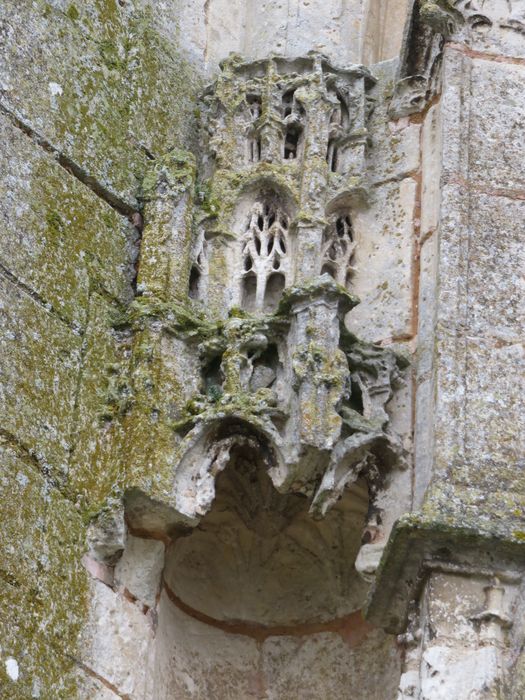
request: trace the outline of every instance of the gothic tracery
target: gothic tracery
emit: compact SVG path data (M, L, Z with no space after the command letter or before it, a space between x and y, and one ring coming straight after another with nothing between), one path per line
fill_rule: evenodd
M243 292L242 299L243 307L251 311L274 311L280 295L285 285L289 269L289 222L287 214L279 207L269 201L258 201L253 205L247 229L242 238L242 278Z

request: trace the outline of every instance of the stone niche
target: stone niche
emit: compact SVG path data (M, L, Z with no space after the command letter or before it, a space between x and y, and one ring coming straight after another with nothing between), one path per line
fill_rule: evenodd
M127 506L128 533L122 540L122 529L112 522L103 536L93 537L92 557L104 555L106 563L98 565L110 574L104 583L94 580L90 623L86 630L86 663L127 697L160 700L171 698L320 698L328 692L338 697L393 698L400 671L400 658L394 638L366 623L361 614L369 583L354 568L363 533L374 538L373 528L366 528L370 504L366 479L358 478L322 519L311 518L309 498L299 493L278 493L268 475L267 446L243 426L231 423L228 428L228 449L215 482L211 507L194 528L166 528L159 506L140 494L128 494ZM153 529L163 523L163 535ZM107 543L119 531L113 547Z
M127 490L121 515L126 527L104 526L104 516L92 525L91 559L100 565L119 605L95 586L92 625L111 614L114 656L119 658L120 670L109 669L98 633L91 634L87 664L132 698L328 698L393 698L402 663L394 638L364 621L361 612L394 520L407 508L410 495L410 442L403 411L408 362L404 352L387 338L380 345L361 339L347 328L347 316L356 306L356 260L362 259L366 231L354 225L373 215L367 167L376 80L364 66L337 67L319 53L296 59L274 58L248 63L235 55L223 64L220 76L207 91L202 104L202 150L195 168L178 155L159 164L149 180L139 290L141 344L159 335L177 340L162 343L159 362L177 372L182 396L169 417L169 485L161 498L140 488ZM140 370L142 386L153 386L157 380L150 359Z

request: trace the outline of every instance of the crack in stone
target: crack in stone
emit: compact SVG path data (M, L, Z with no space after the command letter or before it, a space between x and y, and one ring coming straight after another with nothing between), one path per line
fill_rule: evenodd
M17 458L24 462L37 471L46 481L52 488L57 488L56 480L50 477L48 471L47 467L43 465L31 449L24 444L21 440L9 431L0 427L0 447L7 447L12 449L16 454Z
M83 335L83 331L79 324L68 319L55 309L51 303L47 301L37 292L31 287L19 279L0 262L0 276L2 276L17 288L21 292L25 294L42 307L58 319L62 323L72 330L76 335Z
M99 182L91 175L31 126L4 103L0 102L0 110L11 122L15 126L30 138L33 142L52 155L60 166L84 185L89 188L92 192L120 214L127 217L131 217L137 212L137 208L132 206Z

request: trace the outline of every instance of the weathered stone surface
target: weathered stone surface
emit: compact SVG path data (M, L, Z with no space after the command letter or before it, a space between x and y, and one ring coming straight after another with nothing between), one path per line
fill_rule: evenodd
M138 538L128 535L124 553L115 568L115 583L122 586L141 602L150 607L155 606L161 578L161 574L164 564L165 547L163 543L155 540Z
M523 210L523 56L525 17L523 0L385 2L173 0L9 1L0 8L1 207L2 401L0 493L6 514L1 558L0 694L9 700L143 698L368 698L410 700L508 698L523 696L523 558L525 495L521 457L523 297L521 291ZM362 621L359 611L372 585L370 618L401 636L396 639ZM401 19L409 3L413 17L398 66ZM197 103L203 71L217 80ZM133 247L145 221L137 270ZM370 71L359 64L393 58ZM406 355L415 355L411 376Z
M521 392L514 378L522 360L519 339L524 319L522 297L519 293L519 279L523 268L522 251L516 237L519 231L514 222L525 220L523 202L484 195L462 196L458 191L446 189L447 205L442 221L441 256L439 275L438 340L437 370L440 387L437 404L437 425L436 464L447 470L453 464L457 465L458 475L467 470L469 476L464 478L474 486L478 480L493 479L493 488L504 478L508 464L518 464L522 450L519 433L514 430L523 406ZM460 369L466 364L469 368L467 375ZM461 334L454 331L460 323ZM486 464L485 469L479 470L480 464ZM450 422L451 414L455 418L452 426Z
M522 275L525 264L525 253L523 249L523 226L525 222L525 200L473 193L468 201L469 211L468 231L466 235L468 242L468 280L466 329L470 335L492 337L506 343L519 341L525 322L524 285Z
M77 676L77 687L78 697L83 698L88 698L91 700L115 700L119 697L116 693L95 677L89 676L89 671L79 669Z
M42 305L13 283L2 277L0 281L1 317L0 341L3 360L0 388L0 399L3 418L3 430L16 437L38 460L42 468L54 478L62 479L67 471L68 453L71 446L71 431L80 359L81 338Z
M359 648L353 649L352 631L350 627L346 636L327 632L300 638L286 637L271 637L265 641L262 650L262 668L269 688L267 697L275 700L286 698L292 700L315 699L327 694L343 698L350 698L364 694L369 698L394 698L399 670L399 657L391 638L376 630L355 630L356 635L363 634L364 640Z
M434 398L435 398L433 377L430 376L420 381L416 393L416 420L414 432L414 458L415 464L414 495L414 505L419 508L422 503L427 489L434 473Z
M80 655L80 659L83 664L114 687L120 695L127 695L133 698L143 697L146 680L146 664L137 662L147 660L148 648L153 637L153 631L149 620L141 609L99 581L92 581L90 585L91 602L89 619L82 632L83 638ZM118 655L114 654L115 649L119 650Z
M375 342L391 339L403 339L411 334L412 312L412 289L413 221L416 191L416 182L408 177L401 181L385 184L375 189L372 195L374 202L373 208L356 212L355 221L357 246L354 265L356 269L352 279L352 290L362 302L347 315L347 325L351 331L368 340Z
M420 232L423 237L436 229L439 222L441 194L440 182L441 178L443 141L441 110L441 105L433 105L429 110L422 127L421 142L421 169L422 173L421 190L421 209ZM420 278L424 279L426 275L422 273Z
M411 3L406 0L382 0L384 1L370 3L366 18L361 60L368 65L381 61L386 61L393 58L397 58L402 44L404 31Z
M413 123L406 119L391 121L388 112L398 65L398 60L393 60L374 66L374 75L378 81L371 94L373 101L373 110L370 121L370 128L371 136L367 156L367 166L370 179L372 183L378 183L392 179L399 179L416 173L419 167L420 159L420 142L421 124Z
M10 447L4 445L1 449L2 476L0 480L0 489L5 535L2 539L0 576L1 598L0 608L1 650L2 659L11 658L18 663L18 678L7 677L4 662L0 667L0 685L3 697L15 699L50 696L66 700L74 694L75 682L70 654L74 653L78 632L85 613L85 575L78 564L84 545L84 530L77 512L49 483L39 472L36 464L17 446Z
M416 353L417 365L417 376L421 381L429 377L432 370L435 357L434 340L434 334L436 329L438 268L439 262L439 230L425 240L420 247L419 273L418 318L418 344Z
M167 700L175 695L182 698L239 697L249 700L257 698L261 689L258 665L258 645L255 639L237 634L228 634L226 643L223 631L187 616L171 603L164 592L159 607L159 625L156 636L157 653L152 661L148 674L146 693L147 700Z
M7 145L2 150L0 185L0 218L3 227L0 263L21 282L32 290L62 318L78 328L84 328L87 322L89 294L93 288L99 288L122 303L129 302L132 294L131 283L136 252L134 247L136 233L127 220L121 216L68 172L2 115L0 119L0 139Z
M1 19L3 34L2 104L18 116L113 195L134 207L147 156L142 146L155 152L163 151L171 145L191 138L192 107L187 98L198 90L198 80L190 80L186 62L177 53L172 34L169 41L159 33L149 4L140 2L120 4L115 0L102 0L91 4L28 2L3 2Z
M523 169L525 150L523 131L525 124L525 107L522 101L522 86L525 80L525 66L479 60L473 60L471 66L470 81L471 101L470 106L469 175L476 184L482 184L488 187L523 191L525 187L525 176Z
M75 411L75 425L68 485L72 494L88 512L96 513L110 493L124 487L126 480L121 449L124 434L120 419L130 405L130 380L126 376L125 343L120 343L112 324L118 315L114 305L95 292L89 299L89 319L84 340L82 373L79 379L78 399Z

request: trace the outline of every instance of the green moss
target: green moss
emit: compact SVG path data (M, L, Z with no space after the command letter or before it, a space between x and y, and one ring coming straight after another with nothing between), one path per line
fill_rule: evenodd
M57 240L63 238L65 230L65 224L63 219L59 213L53 209L47 211L45 220L47 225L47 230L50 235L51 240Z
M99 50L102 61L110 70L123 71L127 68L127 60L125 54L125 47L120 47L114 43L108 40L104 40L99 43Z
M78 10L74 4L70 4L66 11L66 15L73 21L75 21L79 19L80 15Z
M195 157L192 153L178 149L172 149L156 160L145 175L142 185L142 197L147 200L160 196L176 197L192 187L195 177L196 168Z

